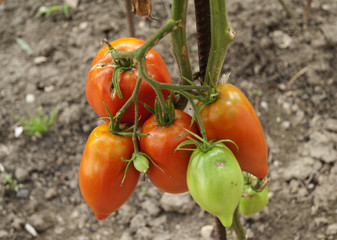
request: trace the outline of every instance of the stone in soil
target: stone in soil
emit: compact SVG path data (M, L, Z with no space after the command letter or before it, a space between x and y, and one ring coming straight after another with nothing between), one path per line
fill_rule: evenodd
M15 170L15 175L16 179L20 182L23 182L29 179L29 171L27 169L23 168L20 168L20 167Z
M189 194L190 193L174 194L164 193L161 198L160 200L161 206L165 211L170 211L182 213L190 213L193 209L195 205L195 203Z

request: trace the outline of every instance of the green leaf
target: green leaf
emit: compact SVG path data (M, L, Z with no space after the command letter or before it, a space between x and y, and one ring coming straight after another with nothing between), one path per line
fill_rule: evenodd
M63 10L63 12L66 18L69 18L70 16L70 12L71 6L67 4L63 4L61 5L54 5L47 7L41 7L39 11L38 16L40 16L44 15L46 19L47 18L54 12L59 10Z
M17 43L20 47L22 49L29 55L31 56L35 56L36 54L35 52L27 42L21 38L17 37L15 39Z
M70 5L66 4L63 5L64 14L66 18L70 18L70 9L71 9Z

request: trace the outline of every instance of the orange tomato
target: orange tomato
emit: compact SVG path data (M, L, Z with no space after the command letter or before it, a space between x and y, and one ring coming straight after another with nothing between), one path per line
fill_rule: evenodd
M105 218L120 207L127 200L134 190L137 184L139 177L139 172L130 163L123 185L121 185L127 163L121 159L130 159L133 153L133 143L131 137L121 136L113 134L109 131L109 127L106 123L100 125L93 130L87 141L82 158L79 170L79 184L82 195L87 204L93 211L96 217L100 220Z
M251 173L257 177L262 178L266 176L268 170L267 165L267 145L262 127L254 109L244 94L236 87L230 84L222 84L217 87L217 89L220 93L218 96L217 100L203 107L200 112L200 115L203 122L208 140L215 139L229 139L235 142L239 149L238 149L231 143L224 143L231 149L238 161L242 170Z

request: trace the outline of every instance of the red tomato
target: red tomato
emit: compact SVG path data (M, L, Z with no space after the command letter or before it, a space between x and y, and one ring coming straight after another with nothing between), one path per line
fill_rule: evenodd
M242 170L250 173L260 178L266 177L267 171L267 146L262 127L253 107L243 93L236 87L230 84L222 84L217 87L217 89L220 93L216 101L203 107L200 112L201 118L205 127L207 137L209 140L214 139L229 139L235 142L239 149L238 151L232 143L225 143L231 149L238 161Z
M192 137L193 136L184 130L187 129L197 134L197 128L196 124L191 125L191 116L184 112L179 110L175 110L175 120L171 125L163 126L158 123L154 115L151 116L143 125L141 132L149 135L140 137L140 145L141 151L149 155L157 166L150 162L150 166L147 172L148 177L154 185L163 191L171 193L180 193L188 191L186 179L186 175L191 151L181 150L175 151L176 147L185 140L188 140L188 136ZM193 147L188 145L187 148L191 148Z
M138 78L138 71L134 68L128 71L119 73L119 84L123 99L119 98L112 84L112 76L115 66L110 54L104 54L109 50L108 46L104 46L96 55L92 63L87 77L86 88L86 93L89 104L100 117L108 117L108 113L103 103L103 101L114 116L125 103L129 99L132 94ZM146 54L146 62L148 74L158 82L167 83L173 83L165 63L157 52L153 48ZM142 123L152 114L143 106L143 102L153 108L156 96L155 92L149 84L144 80L142 80L138 96L138 112ZM136 38L122 38L110 43L113 48L127 52L134 51L144 44L144 41ZM124 113L120 121L133 124L134 120L134 103L132 103ZM165 98L168 96L168 90L162 90Z
M121 185L127 163L121 160L123 159L130 159L133 153L133 145L132 138L113 134L109 130L108 124L101 124L92 131L87 141L82 158L79 171L79 184L82 195L85 201L94 212L96 217L100 220L105 218L120 207L127 200L134 190L137 184L139 177L139 173L131 164L127 172L127 174L122 186Z

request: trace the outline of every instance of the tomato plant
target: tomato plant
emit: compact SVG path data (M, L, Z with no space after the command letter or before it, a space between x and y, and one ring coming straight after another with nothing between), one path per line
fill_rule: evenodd
M204 125L208 139L229 139L235 142L239 148L238 151L233 144L227 143L227 146L232 150L238 161L242 170L250 173L260 178L266 177L267 171L267 146L262 127L253 107L243 93L236 87L230 84L222 84L217 87L219 94L214 102L205 105L200 111L200 115Z
M93 60L87 77L86 86L86 94L88 102L95 112L101 117L108 117L108 113L104 105L105 104L113 115L117 113L131 96L134 90L138 76L137 63L135 63L129 59L118 60L112 59L111 54L106 54L109 50L109 46L104 46L97 54ZM152 48L146 55L146 69L149 76L153 77L156 81L164 83L173 83L165 63L157 52ZM144 121L152 114L143 106L143 102L153 108L156 95L156 93L153 89L144 79L141 83L137 98L139 111L140 120ZM143 45L145 41L135 38L121 38L110 43L110 47L126 52L134 51ZM112 76L117 66L122 64L129 63L129 66L124 66L122 67L127 68L120 72L118 79L118 84L122 95L122 99L118 95L116 89L112 82ZM126 110L121 118L121 122L132 123L134 122L134 103L132 103ZM168 91L166 90L162 90L164 97L167 97Z
M252 106L242 92L231 84L222 84L216 87L227 49L235 35L228 22L225 0L212 0L195 5L204 6L209 5L210 18L198 11L197 15L205 18L205 25L197 28L199 37L202 31L204 36L210 36L210 41L198 38L198 48L200 61L207 61L199 65L200 72L198 80L200 85L195 83L189 61L186 37L186 18L187 0L172 0L172 16L164 25L145 42L134 38L122 38L109 43L98 52L91 65L86 82L86 94L89 103L96 113L108 123L95 128L89 138L82 157L79 178L82 195L99 220L103 219L122 205L127 199L135 188L140 172L146 173L153 184L165 192L174 193L189 191L196 202L207 211L217 216L225 227L232 225L238 239L245 239L245 234L240 222L238 205L243 191L243 179L242 170L255 175L254 190L265 187L267 170L267 147L262 127ZM171 48L179 69L181 85L174 84L162 59L152 48L169 32L171 36ZM146 11L151 16L151 0L138 2ZM182 111L186 106L188 101L194 112L193 117ZM120 123L127 123L131 125L128 129L124 129ZM200 56L203 51L206 56ZM137 14L144 13L136 10Z
M194 151L189 162L187 173L187 182L190 193L196 202L207 211L217 216L225 227L231 227L234 212L240 200L243 189L243 176L239 165L235 157L228 147L221 143L218 143L206 152L199 148Z
M116 135L110 132L109 125L105 123L98 126L92 131L87 141L83 154L79 170L79 184L82 195L85 201L94 212L96 217L100 220L105 218L120 207L129 197L135 188L139 178L139 172L134 169L133 165L129 166L124 182L122 183L127 163L121 159L127 159L131 158L133 151L133 143L131 137Z
M260 211L267 205L268 201L268 192L267 188L264 188L261 192L257 192L253 190L250 186L247 186L245 192L246 196L242 197L240 203L240 212L244 214L245 215L250 215L256 213Z
M190 151L178 150L176 151L177 146L191 137L191 134L184 130L188 129L194 133L197 133L197 127L195 123L191 125L191 117L186 113L180 110L175 110L175 118L173 122L166 126L162 126L156 119L155 115L153 115L146 121L142 127L141 132L148 135L140 137L140 145L141 151L147 154L155 164L151 164L146 174L154 185L163 191L171 193L180 193L188 191L186 180L186 173L191 153Z

